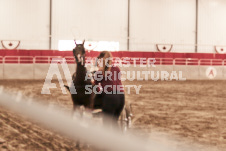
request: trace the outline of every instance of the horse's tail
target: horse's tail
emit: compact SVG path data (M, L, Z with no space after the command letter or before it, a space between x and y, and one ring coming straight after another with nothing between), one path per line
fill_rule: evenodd
M65 85L63 86L70 92L69 86Z

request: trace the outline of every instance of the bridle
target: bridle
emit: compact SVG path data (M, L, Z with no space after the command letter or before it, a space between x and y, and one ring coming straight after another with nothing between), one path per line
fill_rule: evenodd
M85 39L82 44L76 44L76 40L74 40L76 46L73 50L73 54L75 58L76 62L77 63L81 63L82 66L86 65L85 64L85 50L84 45ZM82 50L82 54L77 54L76 56L76 51L78 51L78 49L82 49L81 52ZM84 49L84 53L83 55L83 51Z

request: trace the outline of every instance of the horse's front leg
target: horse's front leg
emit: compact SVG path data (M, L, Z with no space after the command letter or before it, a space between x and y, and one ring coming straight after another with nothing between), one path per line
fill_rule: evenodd
M128 121L127 120L128 124L128 127L131 127L133 114L132 113L132 104L129 102L127 106L125 106L126 113L126 117Z
M85 107L83 106L79 106L79 113L81 117L82 118L84 114L85 110Z
M76 106L74 104L73 107L71 114L72 118L74 117L74 114L76 110Z
M84 112L84 107L82 106L73 105L72 113L72 117L74 117L74 115L78 116L79 114L82 119ZM76 112L77 112L77 113L76 114Z
M72 115L72 117L73 119L75 115L74 115L77 109L80 109L77 105L73 104ZM80 142L78 139L76 142L76 146L75 146L79 151L81 149ZM79 112L81 111L79 110L78 110ZM76 116L77 116L77 115L76 114ZM76 117L75 118L76 120Z
M86 110L87 109L83 107L85 106L73 106L72 114L73 118L75 115L79 118L82 118L84 114L84 113ZM79 116L80 116L81 117L79 117Z

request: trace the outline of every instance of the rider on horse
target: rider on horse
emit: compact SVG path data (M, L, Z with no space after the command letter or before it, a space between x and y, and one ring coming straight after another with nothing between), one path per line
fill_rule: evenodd
M99 67L99 71L96 72L94 76L94 81L93 81L95 85L100 85L103 89L101 96L102 104L102 111L104 114L103 121L104 125L109 124L117 127L117 122L120 115L123 109L125 103L125 99L124 90L121 82L120 75L120 70L118 66L112 65L112 57L111 53L107 51L104 51L99 54L97 66ZM101 77L100 76L104 78L98 78L96 77Z

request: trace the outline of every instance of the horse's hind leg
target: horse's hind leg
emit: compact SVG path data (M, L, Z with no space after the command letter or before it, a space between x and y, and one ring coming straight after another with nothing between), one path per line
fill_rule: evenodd
M127 119L128 117L132 117L133 116L132 111L132 107L131 103L127 103L125 106L126 114Z
M125 132L129 129L127 128L130 128L132 123L132 115L133 117L131 105L130 103L126 103L126 105L124 107L122 112L121 113L121 123L122 131Z
M120 126L123 133L127 131L128 124L127 123L126 112L125 105L120 115Z
M128 124L128 127L131 127L133 114L132 113L132 107L131 103L128 103L125 107L126 112L126 116Z

